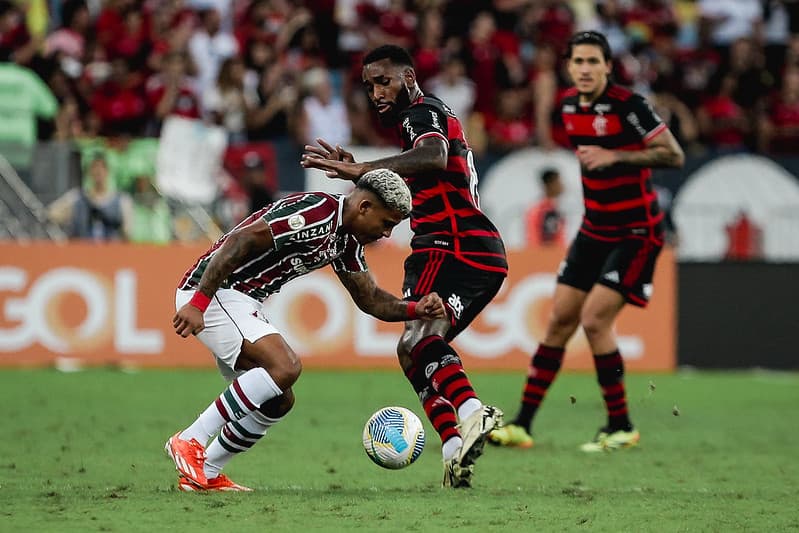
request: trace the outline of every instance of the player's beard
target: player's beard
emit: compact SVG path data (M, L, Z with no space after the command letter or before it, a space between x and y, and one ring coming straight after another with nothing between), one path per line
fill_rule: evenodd
M379 121L383 127L394 127L399 121L399 117L400 113L409 107L411 103L408 87L404 86L397 95L396 101L392 103L387 111L378 114Z

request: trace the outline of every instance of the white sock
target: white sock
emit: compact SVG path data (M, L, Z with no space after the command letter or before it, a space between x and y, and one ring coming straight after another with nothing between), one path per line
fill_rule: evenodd
M442 456L444 461L448 461L455 457L457 453L461 448L463 444L461 437L455 436L447 440L442 446Z
M476 398L468 398L458 409L458 414L459 420L463 420L467 418L474 413L483 407L483 404Z
M207 478L212 479L218 476L227 463L237 454L248 450L261 438L265 435L269 428L283 418L273 419L256 410L241 420L226 423L217 437L207 448L204 469Z
M222 427L225 423L234 420L239 420L258 408L262 403L283 393L265 369L259 367L249 370L234 380L230 386L186 429L178 436L184 440L195 439L204 446Z

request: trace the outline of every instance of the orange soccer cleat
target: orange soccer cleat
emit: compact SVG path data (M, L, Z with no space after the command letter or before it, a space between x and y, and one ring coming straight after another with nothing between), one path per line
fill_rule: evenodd
M169 439L165 445L165 450L175 464L177 470L183 477L187 478L196 485L201 486L206 486L208 481L204 472L205 449L195 438L188 441L179 438L180 432L178 432Z
M238 484L234 482L224 474L220 474L219 476L209 479L205 485L199 485L187 477L181 477L178 483L178 489L185 492L202 491L219 491L242 492L251 492L253 489Z

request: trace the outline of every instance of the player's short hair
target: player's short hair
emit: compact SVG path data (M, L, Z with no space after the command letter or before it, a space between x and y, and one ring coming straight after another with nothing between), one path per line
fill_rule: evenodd
M414 68L413 60L407 50L399 46L393 45L382 45L372 50L365 55L362 61L363 66L385 59L389 59L393 65L406 66Z
M360 177L356 184L356 188L370 191L380 198L387 208L397 211L405 218L409 216L412 207L411 200L411 193L403 178L396 173L388 169L383 168L368 171Z
M569 41L566 54L566 58L571 58L572 56L574 46L581 45L591 45L599 47L603 54L605 61L610 61L612 58L612 54L611 49L606 37L602 33L594 31L582 31L573 35Z

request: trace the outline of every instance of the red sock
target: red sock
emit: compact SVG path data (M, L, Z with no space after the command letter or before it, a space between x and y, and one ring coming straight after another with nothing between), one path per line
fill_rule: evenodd
M613 429L620 429L629 430L631 426L627 407L625 386L623 381L624 369L622 358L618 350L611 353L593 356L598 380L606 406L608 417L608 428Z

